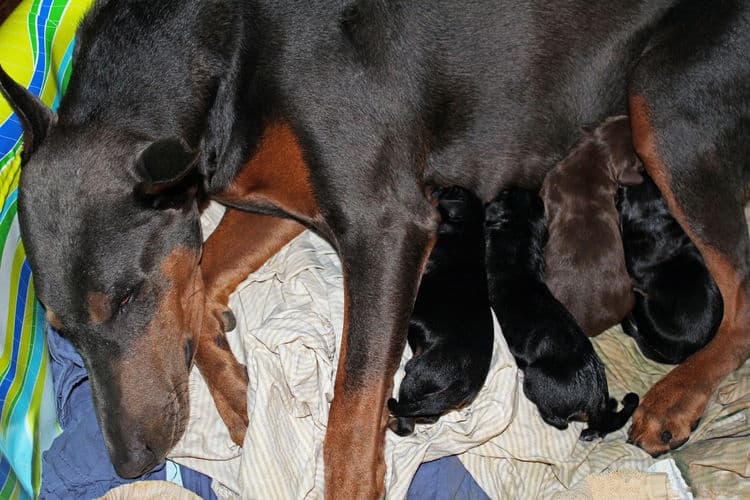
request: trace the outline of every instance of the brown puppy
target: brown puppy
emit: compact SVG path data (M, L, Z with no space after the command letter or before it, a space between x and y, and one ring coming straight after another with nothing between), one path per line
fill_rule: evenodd
M635 305L632 284L626 268L618 214L615 203L618 185L635 185L642 182L640 161L633 150L629 118L625 116L609 117L593 130L587 129L565 158L547 175L540 194L544 201L549 233L549 238L545 248L546 269L545 280L552 293L570 311L587 336L595 336L621 321Z

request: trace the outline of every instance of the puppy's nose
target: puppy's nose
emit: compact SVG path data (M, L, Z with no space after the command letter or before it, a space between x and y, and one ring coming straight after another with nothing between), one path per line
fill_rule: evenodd
M120 476L127 479L132 479L140 476L152 470L159 462L159 460L147 444L141 448L126 450L117 457L113 462L115 469Z

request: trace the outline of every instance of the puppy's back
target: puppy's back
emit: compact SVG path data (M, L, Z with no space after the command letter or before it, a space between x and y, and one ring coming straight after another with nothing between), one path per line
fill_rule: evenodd
M626 263L637 288L636 303L632 313L623 324L624 331L634 338L645 356L657 362L678 364L705 345L714 335L723 318L723 300L716 284L698 250L672 215L666 202L654 182L647 176L642 185L620 189L618 206L621 216Z
M483 207L479 199L469 192L460 188L444 188L435 191L441 218L437 241L429 257L410 321L408 341L415 355L407 364L407 373L400 386L398 400L392 399L387 403L394 418L388 425L401 436L413 432L415 419L434 421L442 414L470 403L482 387L490 367L494 335L484 264Z
M548 225L549 237L544 251L546 263L545 280L553 294L571 313L587 335L593 336L620 322L633 307L634 301L631 282L627 272L615 201L618 183L631 184L641 182L640 165L631 143L630 125L627 116L609 118L593 130L584 132L583 136L567 155L545 178L541 192L544 202Z
M552 294L544 282L544 261L542 255L545 236L544 207L536 194L517 188L502 193L485 211L485 232L488 280L491 302L511 351L519 367L524 370L524 393L537 407L546 422L561 429L566 428L570 419L587 419L590 425L581 438L590 439L613 431L625 424L637 405L638 399L633 393L627 396L623 410L616 413L616 403L609 398L604 367L588 339L567 310Z

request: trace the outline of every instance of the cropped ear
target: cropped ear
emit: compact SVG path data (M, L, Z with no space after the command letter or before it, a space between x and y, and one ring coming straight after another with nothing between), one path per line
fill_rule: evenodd
M138 197L153 208L178 208L194 200L199 187L198 162L198 153L190 148L183 140L176 138L169 138L156 141L147 147L139 156L136 163L136 172L142 180L135 186L135 192Z
M50 109L37 97L21 85L16 82L6 73L0 65L0 91L18 117L23 129L24 139L23 151L21 157L24 165L45 138L50 128L56 121L56 114Z

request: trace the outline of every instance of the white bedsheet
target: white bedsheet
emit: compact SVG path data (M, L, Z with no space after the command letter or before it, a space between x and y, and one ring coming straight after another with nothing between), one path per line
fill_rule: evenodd
M308 230L295 239L244 282L230 300L239 324L228 336L234 353L248 368L250 383L248 394L249 427L243 448L233 445L197 369L191 376L191 418L185 435L170 457L215 478L215 489L221 498L323 498L323 443L329 406L332 396L343 317L342 275L339 260L330 246ZM387 464L386 489L388 498L403 498L420 462L458 453L463 463L490 497L532 498L549 496L571 486L590 473L611 469L646 469L653 461L643 451L625 444L624 430L609 436L604 442L584 443L577 440L582 424L574 424L564 433L544 424L533 405L524 398L519 382L520 376L496 323L496 331L492 367L485 386L471 407L445 416L435 425L418 425L416 433L403 439L387 431L385 459ZM212 205L203 216L206 235L218 223L223 209ZM400 369L396 376L396 389L404 373ZM407 347L403 363L411 356Z

